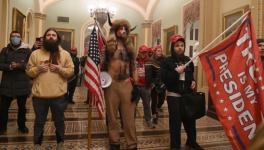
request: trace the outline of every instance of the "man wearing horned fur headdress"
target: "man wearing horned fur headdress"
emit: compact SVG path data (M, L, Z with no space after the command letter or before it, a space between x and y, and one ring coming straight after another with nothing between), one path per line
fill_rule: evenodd
M109 73L112 78L112 84L107 88L105 88L105 96L107 116L108 130L109 136L110 150L120 150L119 122L117 118L119 110L120 114L120 118L122 119L124 134L127 144L127 149L136 150L137 148L137 144L135 122L135 117L134 117L136 105L135 100L132 95L133 86L136 81L133 46L131 39L129 38L129 34L131 30L130 25L128 21L123 19L115 20L112 24L109 18L109 23L111 27L108 39L107 40L105 55L105 59L103 68Z

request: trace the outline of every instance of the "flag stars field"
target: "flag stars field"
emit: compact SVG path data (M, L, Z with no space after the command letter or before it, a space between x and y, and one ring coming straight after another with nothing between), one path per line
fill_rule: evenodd
M225 112L229 111L228 110L225 106L224 111Z
M220 43L214 47L199 55L201 63L209 83L209 88L212 93L211 98L213 102L217 102L215 106L216 111L219 116L219 120L223 125L227 135L232 145L234 150L245 150L250 145L251 141L250 140L254 137L258 125L260 125L261 115L263 111L263 107L256 107L256 103L263 103L264 92L263 72L261 64L262 64L260 57L259 49L255 39L256 38L250 14L250 10L239 19L243 20L234 32L226 38ZM221 33L218 37L220 37L225 33ZM221 99L225 100L222 104ZM259 93L256 94L257 88Z
M214 89L217 85L218 84L213 84Z
M222 100L221 98L220 103L223 104L224 102L223 98Z

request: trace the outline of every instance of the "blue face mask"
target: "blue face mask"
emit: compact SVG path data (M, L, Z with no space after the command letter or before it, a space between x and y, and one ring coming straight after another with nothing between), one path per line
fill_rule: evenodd
M11 41L12 45L17 46L21 43L21 38L19 37L11 37Z

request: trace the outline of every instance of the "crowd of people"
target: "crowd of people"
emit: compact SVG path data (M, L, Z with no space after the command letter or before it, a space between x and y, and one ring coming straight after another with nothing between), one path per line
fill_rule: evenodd
M194 63L184 66L190 59L189 57L184 54L186 45L185 39L180 35L174 35L171 37L170 56L166 57L163 55L162 46L158 45L151 47L144 44L140 46L136 55L131 39L128 38L131 31L131 27L128 21L124 19L119 19L110 23L111 27L106 43L104 60L102 62L102 71L108 72L112 79L111 85L104 89L106 113L107 115L106 120L108 129L109 145L110 150L120 150L120 142L118 114L119 113L121 120L125 138L127 143L127 149L136 150L138 145L136 132L135 119L135 111L140 98L143 102L144 120L147 126L152 129L159 123L159 114L166 98L168 107L169 117L170 149L177 150L181 148L181 124L183 123L187 136L186 146L192 149L198 150L203 148L196 142L196 119L185 117L183 94L194 90L196 86L194 75ZM0 70L3 71L0 87L0 135L6 134L8 121L8 110L12 101L16 98L18 106L18 116L17 122L19 131L25 134L30 131L26 126L26 103L28 98L32 95L33 108L35 113L34 130L34 136L33 141L35 150L40 150L43 139L43 131L49 109L51 110L52 116L56 130L57 149L60 150L64 149L65 133L65 127L64 112L68 103L74 104L73 97L79 76L80 72L79 68L83 62L77 55L77 49L64 50L60 45L61 39L57 31L51 27L45 32L41 41L37 41L31 49L27 44L23 43L19 32L13 30L10 34L10 43L0 51ZM264 48L264 40L259 39L258 43L261 50L261 56L263 56Z

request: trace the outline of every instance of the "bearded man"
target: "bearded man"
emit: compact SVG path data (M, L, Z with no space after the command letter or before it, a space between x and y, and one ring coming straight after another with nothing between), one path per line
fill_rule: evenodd
M62 150L64 146L64 135L65 131L64 116L64 111L67 104L67 100L65 99L65 95L67 92L67 79L73 75L74 70L74 66L70 55L67 51L62 49L59 44L61 40L56 30L51 28L45 32L44 36L43 48L33 51L29 59L27 68L26 72L33 80L32 94L33 106L35 114L34 131L34 144L35 150L41 149L41 146L43 138L43 131L49 109L50 107L52 115L52 118L54 122L56 130L57 150Z
M110 86L104 90L105 96L107 116L108 129L110 148L110 150L120 150L119 122L117 118L118 111L120 113L121 122L123 123L124 134L127 144L127 149L137 150L137 144L135 122L135 111L136 105L135 98L132 93L136 94L135 89L133 92L133 86L136 81L135 68L135 58L133 50L133 45L131 39L129 38L129 34L131 30L130 25L128 21L123 19L115 20L112 24L109 18L109 23L111 27L108 39L107 40L105 55L105 59L103 67L110 75L112 78L112 82Z

